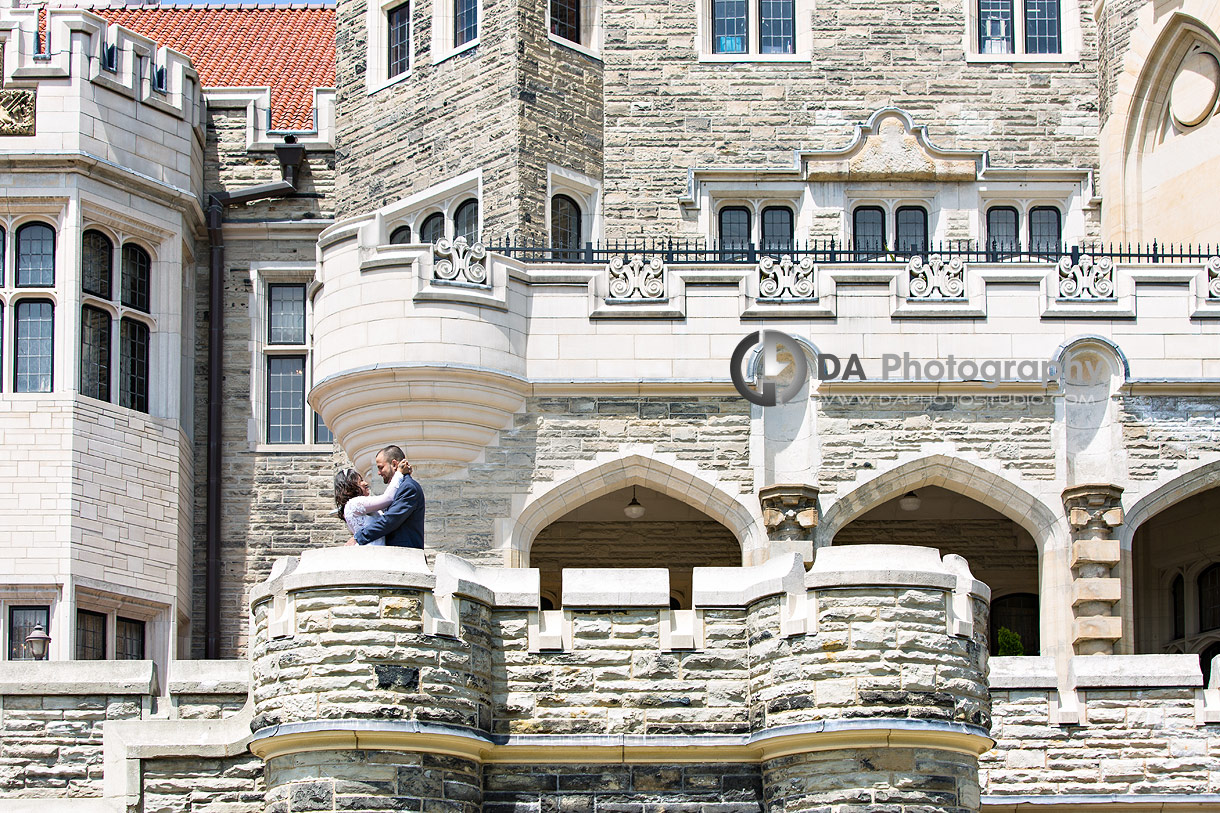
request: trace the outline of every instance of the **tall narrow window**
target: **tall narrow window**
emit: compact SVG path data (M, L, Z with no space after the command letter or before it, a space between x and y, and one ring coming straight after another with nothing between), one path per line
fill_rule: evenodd
M1020 593L1003 596L994 600L991 606L990 631L990 645L992 654L999 652L999 630L1005 627L1018 635L1024 655L1036 655L1040 652L1039 629L1039 599L1036 594Z
M150 312L150 290L151 260L149 255L143 248L129 243L123 247L122 260L121 302L125 306L146 312Z
M0 227L0 286L3 286L5 281L5 253L7 245L6 233L4 229Z
M435 243L444 237L444 216L440 213L434 213L426 218L420 228L420 240L424 243Z
M926 255L928 248L928 228L927 211L921 207L900 207L896 213L896 232L895 251L901 255Z
M795 54L795 0L759 0L760 32L760 54Z
M268 361L268 390L267 394L268 412L268 442L274 444L304 444L305 395L304 382L305 356L269 356Z
M148 326L135 320L124 318L120 324L120 404L125 407L143 412L148 412L149 358L149 338L150 332Z
M33 657L25 643L26 637L34 630L35 626L41 626L46 633L50 634L49 621L49 606L9 606L8 640L8 660L32 660Z
M478 37L477 0L454 0L454 47L462 46Z
M16 351L14 371L16 392L50 392L52 387L53 329L53 306L51 302L39 300L22 300L17 303L15 325Z
M1213 629L1220 628L1220 564L1210 566L1200 574L1197 581L1199 608L1200 631L1205 632Z
M1206 687L1210 686L1211 682L1212 665L1215 658L1220 655L1220 642L1214 642L1200 653L1199 657L1203 675L1203 685Z
M459 205L454 216L454 237L464 237L469 245L478 241L478 200L471 198Z
M388 41L388 54L387 77L391 78L407 72L410 66L410 40L409 36L410 16L409 4L405 3L392 9L387 12Z
M564 195L554 195L551 202L551 242L557 259L575 261L580 258L581 228L581 212L579 206L571 197Z
M110 401L111 345L111 317L103 310L85 305L82 309L81 329L80 391L82 395L105 401Z
M747 0L710 0L712 7L712 53L738 54L747 52L748 36L748 11Z
M17 230L17 257L16 286L41 287L49 287L55 285L55 234L53 228L41 223L29 223Z
M84 233L82 240L82 291L109 300L112 296L113 244L105 235L95 230L89 230Z
M314 418L314 442L320 444L333 443L333 434L325 424L319 414L315 413Z
M115 658L119 660L145 660L145 621L117 617L116 625Z
M1033 54L1057 54L1062 52L1059 0L1025 0L1025 52Z
M1171 587L1172 639L1177 640L1185 637L1185 610L1184 579L1180 574L1174 578Z
M300 284L273 284L268 287L268 344L304 344L306 339L305 320L305 286Z
M77 611L76 632L76 660L103 660L106 656L106 615L99 613L81 609Z
M978 0L978 49L980 54L1010 54L1015 52L1013 0Z
M1015 208L1009 207L993 207L987 211L987 227L986 248L990 261L996 261L1008 257L1018 252L1018 214Z
M726 261L733 261L745 259L747 255L742 251L750 246L751 238L751 212L745 207L726 207L720 210L718 218L719 234L719 240L722 251L722 259Z
M1062 250L1061 217L1058 209L1051 207L1036 207L1031 209L1029 218L1030 238L1030 252L1051 259L1058 258Z
M406 244L411 243L412 234L410 226L401 226L391 231L389 243L393 245Z
M860 207L853 212L853 247L857 259L868 259L884 255L886 248L885 213L880 207Z
M789 252L793 249L794 237L794 218L792 210L786 207L765 207L762 213L761 233L761 249L765 252Z
M581 0L550 0L550 27L551 33L557 36L577 43L581 42L580 22L580 6Z

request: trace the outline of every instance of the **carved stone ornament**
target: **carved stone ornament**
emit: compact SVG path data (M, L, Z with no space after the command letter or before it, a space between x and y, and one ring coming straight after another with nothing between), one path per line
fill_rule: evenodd
M1207 295L1209 299L1220 299L1220 256L1215 256L1210 258L1206 261L1205 266L1207 273Z
M811 538L818 521L818 489L811 486L799 484L776 484L759 489L759 498L763 511L763 521L771 540L797 541Z
M637 256L625 262L622 256L613 257L607 266L610 299L619 299L660 300L664 298L666 267L658 256L646 261L643 257Z
M438 258L434 267L434 276L438 282L476 285L485 287L489 285L487 270L483 260L486 255L485 247L480 243L469 244L463 235L451 241L446 238L438 240L433 251Z
M926 262L919 256L911 257L906 266L908 277L910 299L964 299L966 295L965 274L965 267L960 258L947 259L938 255L931 255Z
M760 259L757 269L759 276L759 293L762 298L773 299L809 300L816 298L814 264L810 256L802 257L798 262L788 255L779 259L764 256Z
M34 89L0 88L0 136L31 136L35 134L35 118L36 98Z
M1082 255L1074 265L1070 257L1062 257L1058 263L1059 277L1059 299L1090 300L1113 299L1115 294L1113 261L1108 258L1094 259L1088 255Z
M1112 529L1123 524L1124 514L1121 504L1122 487L1110 484L1089 484L1068 488L1062 494L1070 525L1074 531L1086 529L1094 530L1102 536L1109 537Z

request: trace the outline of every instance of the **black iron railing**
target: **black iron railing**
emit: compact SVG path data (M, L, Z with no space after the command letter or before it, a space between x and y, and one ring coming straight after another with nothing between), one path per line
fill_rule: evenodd
M1201 262L1220 253L1220 245L1151 244L1087 243L1031 249L994 244L988 245L970 241L951 241L924 247L907 247L902 250L844 245L833 239L804 241L793 244L723 244L697 239L640 239L587 243L582 248L559 248L547 245L506 243L486 245L489 251L530 263L554 263L607 264L616 256L626 260L641 257L646 261L658 256L668 265L701 264L755 264L762 257L790 257L798 261L806 257L819 264L905 262L913 256L939 256L971 263L1052 263L1069 256L1075 264L1084 254L1096 259L1107 258L1118 262L1141 263Z

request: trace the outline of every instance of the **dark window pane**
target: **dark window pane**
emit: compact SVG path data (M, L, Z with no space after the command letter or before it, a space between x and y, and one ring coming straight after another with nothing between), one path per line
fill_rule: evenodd
M412 242L411 228L408 226L400 226L392 231L390 237L389 241L391 245L404 244L408 244Z
M747 0L709 0L712 4L712 53L745 53L747 49L748 28L747 13Z
M304 344L306 340L305 319L305 286L297 284L286 285L277 284L269 286L268 309L268 343L273 344Z
M1012 255L1018 251L1018 213L1014 208L1006 207L995 207L987 211L987 225L986 246L990 259L996 260Z
M76 626L76 660L103 660L106 656L106 615L86 610L78 610Z
M25 300L16 305L16 335L15 392L50 392L52 387L53 307L50 302Z
M80 389L82 395L105 401L110 401L111 341L111 318L106 312L93 307L86 306L82 308L81 329L81 352Z
M268 443L304 444L304 423L305 411L304 368L305 358L301 356L273 356L268 358Z
M440 213L434 213L425 219L420 229L420 240L424 243L435 243L444 237L444 216Z
M325 444L333 442L333 434L321 419L321 415L314 413L314 443Z
M1210 685L1210 681L1213 661L1220 653L1220 642L1214 642L1201 653L1199 657L1203 675L1203 685L1206 687Z
M1030 211L1030 249L1032 253L1054 259L1061 254L1061 221L1059 211L1052 207L1036 207Z
M1199 598L1200 632L1220 628L1220 565L1212 565L1200 574L1197 582Z
M896 213L896 242L895 251L901 255L926 255L928 247L928 235L927 212L921 207L900 207Z
M140 246L128 244L123 247L122 256L122 283L121 300L123 305L146 312L150 312L150 288L151 262L149 254Z
M119 617L116 622L115 659L120 660L141 660L145 658L145 621L127 619Z
M7 246L6 231L2 228L0 228L0 286L3 286L5 281L5 254Z
M550 0L550 17L551 33L557 36L577 43L581 42L580 27L580 0Z
M477 0L454 0L454 47L460 46L475 39L478 35Z
M388 68L387 77L392 77L405 73L409 68L410 55L409 34L409 8L407 3L390 10L387 14L388 35L389 39Z
M148 325L129 319L122 319L120 326L120 404L125 407L148 413L149 332Z
M463 236L470 245L478 241L478 204L476 199L469 199L460 204L454 216L455 239Z
M749 247L751 240L751 214L749 210L743 207L727 207L720 210L718 218L719 231L718 236L722 251L722 259L728 261L744 259L748 256L741 250Z
M760 52L764 54L795 54L795 0L759 0L760 28Z
M1185 637L1185 612L1184 581L1182 576L1178 575L1174 579L1171 586L1172 638L1176 640Z
M581 213L579 207L573 199L565 195L555 195L551 202L551 243L557 259L574 260L580 259L581 229Z
M881 256L885 253L885 215L882 209L875 207L862 207L856 209L853 214L853 247L858 259L864 259Z
M978 39L978 51L983 54L1010 54L1014 52L1013 0L978 0L978 22L979 26Z
M110 300L112 293L113 244L104 234L91 230L85 232L82 242L82 291Z
M8 660L32 660L33 656L28 650L24 639L34 630L35 626L41 626L44 632L50 634L49 623L49 607L45 606L29 607L22 607L14 606L9 608L9 627Z
M1061 52L1060 28L1060 7L1059 0L1025 0L1025 52L1037 54L1057 54Z
M55 233L51 227L40 223L32 223L21 227L17 233L17 264L16 285L21 286L53 286L55 281L54 255L55 249Z
M762 217L762 251L783 252L792 250L794 238L794 216L792 210L786 207L768 207L763 210Z
M1039 630L1039 600L1037 594L1022 594L1005 595L993 601L991 606L990 637L991 654L999 653L999 629L1006 628L1020 635L1024 655L1038 655L1040 651Z

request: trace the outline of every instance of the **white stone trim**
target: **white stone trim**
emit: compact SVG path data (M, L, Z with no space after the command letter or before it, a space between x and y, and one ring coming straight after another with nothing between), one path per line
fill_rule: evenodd
M477 0L476 11L476 36L471 40L459 46L452 45L455 32L454 0L432 0L432 14L431 63L435 65L457 55L476 48L485 32L484 27L486 20L483 0Z
M408 79L414 72L417 53L416 46L417 36L415 14L416 0L376 0L366 4L366 70L365 81L367 94L372 94ZM404 5L408 6L408 69L402 73L389 77L389 32L388 13Z
M373 213L373 217L361 226L361 242L367 245L388 245L391 232L402 226L409 226L412 231L413 244L419 244L420 227L429 216L435 213L442 214L445 225L444 236L450 239L454 238L454 216L458 207L468 199L473 198L478 201L480 233L482 228L482 188L483 168L476 168L440 182L380 208Z
M602 0L580 0L581 40L577 42L561 37L550 32L550 26L549 7L547 14L548 39L552 42L600 61L603 42L602 17Z
M545 210L545 228L548 241L551 234L551 202L554 196L562 194L571 197L581 206L581 244L588 242L597 242L603 239L603 223L601 181L585 174L547 162L547 186Z

